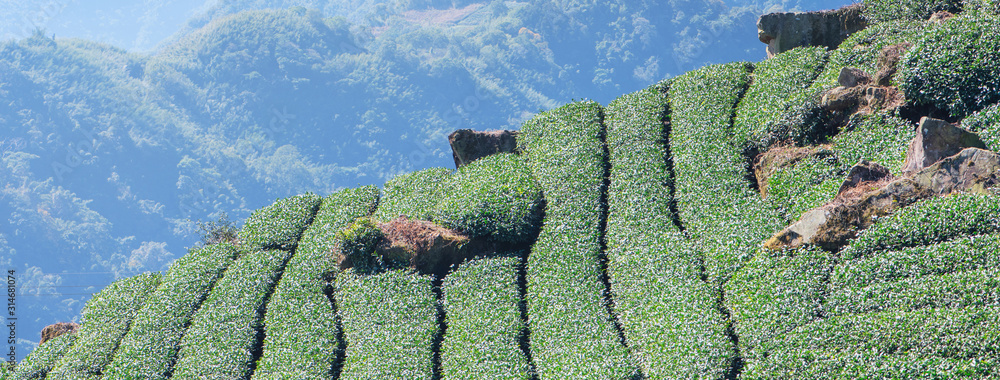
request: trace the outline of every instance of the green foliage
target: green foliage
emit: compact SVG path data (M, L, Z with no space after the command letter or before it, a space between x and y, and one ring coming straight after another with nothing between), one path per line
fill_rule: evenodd
M426 220L430 218L430 212L446 193L445 184L453 171L443 168L431 168L400 175L386 182L383 188L383 192L377 209L373 215L374 219L380 222L387 222L399 216L406 216L412 219L421 219Z
M845 67L859 68L872 75L879 71L878 58L882 50L886 47L906 42L914 43L924 30L923 23L905 20L893 20L884 22L878 22L870 25L865 29L851 35L835 50L831 52L828 63L812 87L816 90L821 91L837 86L839 73Z
M838 159L846 165L853 165L862 160L868 160L879 164L889 169L893 173L898 175L901 171L909 143L915 135L915 126L903 119L897 116L880 114L853 117L844 131L832 138L832 149L838 154Z
M864 314L852 314L834 317L800 327L788 334L765 345L767 354L766 359L748 366L743 374L745 379L835 379L877 376L881 378L911 378L918 374L920 378L984 378L983 374L996 374L998 362L990 353L995 351L1000 332L999 308L991 306L954 309L924 309L916 311L892 311Z
M970 131L977 133L986 144L988 148L994 151L1000 150L1000 104L995 104L991 106L970 115L961 121L961 126Z
M761 144L762 151L774 142L790 138L800 140L807 131L801 130L809 127L805 121L795 116L804 97L812 93L809 87L826 64L829 54L825 47L800 47L779 54L756 65L753 71L753 79L746 93L739 102L733 123L733 140L735 144ZM793 120L797 122L788 123Z
M990 268L943 274L905 278L897 281L878 283L861 288L842 288L832 293L827 299L829 313L834 314L858 313L885 310L913 310L932 307L941 307L958 308L976 306L992 306L1000 304L1000 269ZM989 249L996 249L1000 247L995 245Z
M947 21L942 25L931 29L920 36L911 52L900 61L899 83L907 98L916 104L936 107L948 111L953 117L962 117L979 110L1000 100L1000 31L995 26L1000 20L995 16L969 16L961 15Z
M672 127L670 141L675 171L676 195L681 219L693 237L700 241L704 251L704 264L709 279L716 283L725 282L759 247L760 242L782 227L782 220L775 211L752 190L746 178L747 163L740 144L732 139L730 121L739 97L748 84L750 67L745 62L710 66L684 74L673 82L670 93Z
M255 351L259 350L263 318L267 300L291 253L283 250L262 250L244 254L231 265L217 282L208 297L194 315L189 328L183 335L177 360L173 370L172 379L226 379L245 378L250 375Z
M191 317L206 298L213 286L239 252L229 243L221 242L193 250L173 263L143 307L138 313L114 354L110 363L103 371L103 379L167 379L177 355L182 337L191 321Z
M963 0L963 13L967 14L976 13L980 13L994 15L1000 14L1000 3L995 0Z
M858 288L874 284L896 281L904 278L943 274L971 270L1000 267L1000 249L996 249L1000 242L1000 235L987 235L971 236L940 243L883 252L870 256L844 262L836 267L831 277L831 289Z
M954 13L961 11L963 0L864 0L863 15L871 22L879 22L899 20L907 20L922 21L926 20L934 13L940 11L946 11Z
M542 190L521 157L513 154L499 154L482 158L460 168L456 174L449 177L444 185L446 195L434 207L431 212L431 220L446 227L459 230L473 237L487 237L500 242L520 243L529 241L537 235L541 220L541 209L543 205Z
M932 198L907 207L879 220L872 226L861 233L858 237L842 250L840 254L843 259L850 260L867 257L881 250L893 250L942 242L965 236L1000 232L1000 197L990 195L958 194L945 197Z
M346 357L340 378L344 380L393 379L431 379L433 375L433 340L438 331L436 298L432 291L431 278L402 270L394 270L372 275L359 275L349 270L339 274L336 278L336 300L343 327L344 337L347 344Z
M46 377L48 379L100 378L105 367L111 360L119 344L128 331L134 319L162 279L160 273L146 273L116 281L94 296L87 304L82 312L82 323L75 342Z
M63 356L67 353L77 337L77 333L67 333L50 340L41 345L30 353L30 354L8 373L8 369L5 361L0 370L0 375L4 375L3 379L31 380L44 379Z
M377 205L378 189L371 186L337 192L325 198L315 220L305 232L294 255L290 260L268 304L264 322L266 328L262 355L253 374L253 379L330 379L339 343L338 339L339 329L336 312L326 294L329 280L338 270L332 251L337 247L333 244L335 234L354 219L368 215Z
M605 206L602 202L606 158L603 144L602 109L598 104L588 101L574 103L538 115L524 124L518 142L527 158L534 177L538 179L546 198L546 213L542 229L529 257L527 272L527 300L533 358L541 379L630 379L639 371L617 337L612 317L604 305L601 267L601 220Z
M796 220L805 212L820 206L833 199L837 194L842 183L846 168L833 154L826 156L813 156L802 159L790 166L778 168L767 180L767 199L790 220Z
M668 117L667 83L660 83L644 90L620 97L607 107L607 142L611 166L608 199L607 242L608 272L615 304L625 336L646 377L652 379L720 377L735 354L724 334L725 324L716 307L716 294L701 279L695 251L673 223L675 216L670 209L671 198L670 185L672 180L668 160L665 123Z
M520 311L522 300L519 287L519 272L522 261L517 257L494 257L474 260L465 263L447 275L443 282L443 303L447 328L441 348L442 379L530 379L532 375L529 360L518 346L526 327Z
M336 233L333 238L334 247L345 259L350 261L352 266L360 273L367 273L377 269L384 264L375 252L376 246L385 236L372 218L363 217L357 219Z
M302 233L313 219L322 199L314 194L305 194L279 200L267 207L255 211L248 219L239 233L241 244L245 250L250 251L264 249L280 249L289 250L294 249Z
M778 252L763 250L755 256L725 284L726 300L731 311L742 354L754 361L760 359L758 347L795 328L820 319L826 290L826 282L834 262L828 253L815 247L808 247L788 252Z

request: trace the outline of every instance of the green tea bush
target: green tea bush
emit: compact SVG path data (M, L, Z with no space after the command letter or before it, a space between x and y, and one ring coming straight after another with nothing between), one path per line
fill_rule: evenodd
M167 379L177 355L181 339L194 313L205 299L213 286L238 253L233 245L226 243L218 243L195 249L173 263L134 320L115 353L111 362L103 371L103 379Z
M913 310L931 307L962 307L998 305L1000 300L1000 269L996 268L984 269L907 278L891 282L876 283L862 288L854 287L841 288L831 293L827 300L828 309L833 315L888 310Z
M801 103L802 97L810 93L809 88L826 63L829 54L825 47L800 47L779 54L756 65L753 72L752 81L745 95L739 102L733 124L733 142L738 146L742 144L756 145L760 143L763 152L771 143L804 133L803 128L808 129L806 125L796 126L797 131L791 131L787 120L805 121L793 116L798 109L796 105Z
M612 102L607 109L607 142L611 164L608 200L607 242L608 272L617 311L630 348L648 379L674 379L678 378L721 377L734 356L733 347L726 338L723 316L716 308L714 291L700 279L700 270L695 251L673 223L675 216L669 207L673 197L670 192L671 172L668 167L664 123L668 116L667 83L661 83L644 90L623 96Z
M541 232L528 258L527 277L527 300L531 338L532 354L540 379L629 379L637 374L638 369L619 339L612 317L605 306L601 266L601 221L605 207L602 201L606 158L603 144L602 109L598 104L589 101L573 103L538 115L524 124L518 143L527 158L534 177L538 179L546 197L546 213Z
M961 11L963 0L864 0L863 15L871 22L880 22L898 20L907 20L922 21L926 20L934 13L940 11L946 11L954 13Z
M55 379L98 378L112 358L119 344L128 331L134 319L162 278L159 273L146 273L116 281L94 296L87 304L82 312L82 322L74 343L45 378Z
M400 175L385 183L378 207L373 216L378 222L386 222L399 216L404 215L412 219L421 219L426 220L430 218L430 212L444 195L446 191L445 182L453 171L445 168L431 168L415 172Z
M876 252L931 244L946 241L965 236L1000 232L1000 196L969 194L958 194L949 196L933 198L919 202L878 220L875 224L864 231L839 253L844 260L851 260L868 257Z
M838 155L839 160L846 165L854 165L863 159L877 163L889 169L893 173L898 175L901 171L909 143L914 138L916 127L907 121L897 116L881 114L852 117L846 129L832 139L832 148Z
M732 139L730 121L740 95L748 84L749 66L743 62L705 67L682 75L673 82L670 92L672 130L669 135L675 171L676 195L681 219L693 237L699 240L704 250L704 262L708 278L715 283L723 283L754 254L761 242L783 226L783 221L775 210L751 189L751 184L746 179L747 163L738 144Z
M256 211L249 217L239 233L241 244L247 252L264 249L280 249L289 250L294 249L302 233L312 220L322 200L319 196L312 194L305 194L279 200L271 205Z
M1000 101L1000 28L996 27L1000 18L985 15L973 16L960 15L920 35L914 47L900 62L898 81L907 98L916 104L933 106L948 111L952 116L960 118Z
M866 366L871 371L896 373L896 378L924 377L925 372L915 372L930 363L937 363L942 366L938 370L956 369L945 373L945 378L972 377L983 371L993 374L997 373L997 360L994 354L1000 341L1000 308L993 306L982 307L973 306L957 309L945 308L842 315L802 326L765 345L766 359L749 365L743 375L746 379L778 378L856 378L851 375L861 373L869 377L874 372L858 372Z
M359 273L369 273L383 268L385 264L382 259L376 252L376 245L384 238L384 234L373 219L368 217L363 217L357 219L335 233L332 239L334 251L345 257L345 261Z
M336 277L336 300L343 327L344 338L347 344L345 361L339 379L345 380L394 379L430 379L434 376L433 359L433 341L438 331L436 299L432 290L431 277L418 275L404 270L394 270L372 275L359 275L348 269Z
M817 320L821 315L826 288L826 281L833 265L833 260L827 252L815 247L808 247L789 252L779 252L763 250L752 259L725 284L726 299L733 318L741 347L741 353L754 360L760 359L757 350L763 344L795 328Z
M264 323L266 327L262 355L253 374L253 379L332 379L332 370L339 344L336 312L326 294L329 279L339 270L332 253L336 246L333 241L335 233L357 218L367 216L376 206L378 195L377 188L369 186L337 192L325 198L314 221L304 233L296 251L286 267L281 279L268 303Z
M14 368L10 369L5 362L1 365L0 374L2 379L21 380L29 380L44 379L62 357L67 353L77 337L77 333L67 333L52 339L39 346L34 350Z
M966 237L946 242L885 252L879 252L866 257L847 261L837 266L831 276L831 289L858 288L880 283L890 282L906 278L950 273L985 268L1000 267L1000 234L992 234Z
M803 213L820 206L833 199L837 194L843 182L846 168L834 155L822 157L807 157L790 166L778 168L767 180L767 200L777 208L790 221L797 220Z
M513 154L497 154L480 159L462 167L455 174L448 178L444 186L447 190L444 196L434 207L431 212L431 220L446 227L462 231L473 237L487 237L497 241L513 243L527 242L535 237L539 230L543 200L541 188L520 156Z
M993 0L963 0L963 13L968 14L978 13L983 14L996 15L1000 14L1000 2Z
M208 297L194 315L189 327L183 336L177 362L174 367L171 379L229 379L246 378L250 375L255 353L261 343L258 338L262 336L262 321L267 299L279 277L282 270L291 253L283 250L262 250L244 254L231 265L217 282Z
M961 121L961 126L970 131L977 133L990 150L996 151L1000 150L1000 104L995 104L973 114Z
M522 302L518 280L521 261L519 257L495 257L474 260L464 263L447 275L443 282L443 302L447 327L441 349L442 378L458 380L493 379L530 379L532 375L530 364L519 344L526 327L521 317L520 306Z
M851 35L836 49L831 52L828 63L814 83L812 89L821 91L838 86L838 79L840 71L845 67L859 68L874 76L879 71L878 58L883 48L905 42L914 43L925 28L923 23L909 20L894 20L874 23L865 29Z

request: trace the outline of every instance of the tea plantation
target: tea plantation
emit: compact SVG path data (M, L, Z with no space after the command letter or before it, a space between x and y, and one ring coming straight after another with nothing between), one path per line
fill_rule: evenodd
M804 213L833 199L852 165L861 160L875 161L898 175L919 117L934 113L979 134L992 150L1000 141L1000 17L992 1L874 1L866 3L869 28L851 36L839 48L799 47L759 63L732 63L708 66L625 95L607 105L585 100L538 114L521 127L517 152L489 156L456 170L436 168L398 176L381 187L346 189L324 197L308 194L282 199L252 214L234 242L194 248L165 271L121 279L93 297L83 311L80 330L45 342L15 367L0 366L0 379L408 379L559 379L1000 379L1000 189L928 198L883 217L837 250L808 245L774 252L761 244ZM378 226L402 215L457 231L474 240L487 241L441 276L383 262L377 255ZM839 119L820 108L820 94L836 86L839 70L852 66L875 74L883 47L909 42L891 82L906 97L903 107L870 110ZM752 169L755 154L790 145L824 147L824 155L795 161L758 183ZM941 22L926 21L933 11L955 11L955 17ZM367 258L343 270L339 259L346 256Z

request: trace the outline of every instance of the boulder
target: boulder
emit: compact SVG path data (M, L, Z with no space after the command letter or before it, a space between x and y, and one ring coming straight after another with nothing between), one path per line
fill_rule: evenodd
M845 67L841 69L838 78L838 83L844 87L857 87L857 86L871 83L872 79L867 73L860 69L849 67Z
M832 49L836 48L850 35L867 27L867 20L862 16L861 3L834 10L811 12L772 13L761 16L757 23L759 40L767 45L767 53L769 58L779 53L801 46L822 46Z
M470 238L456 231L440 226L428 221L414 220L401 216L389 222L378 224L384 237L376 246L376 253L387 263L407 266L425 274L439 274L443 276L452 265L460 263L480 244L470 244Z
M952 13L947 11L943 11L938 11L934 13L929 17L928 21L932 23L941 24L956 16Z
M904 174L911 174L932 165L936 162L947 157L957 154L964 149L972 147L985 149L986 145L976 134L955 126L943 120L923 117L920 121L915 138L910 142L903 168Z
M41 331L41 339L39 344L42 344L49 340L65 334L79 331L80 325L76 323L70 323L60 322L44 327Z
M892 179L893 177L890 170L876 163L865 160L861 160L858 164L854 165L850 170L844 182L838 191L837 197L848 197L850 193L861 191L866 192L865 185L882 182L887 179Z
M1000 185L1000 155L987 150L976 148L967 148L955 155L946 158L916 173L911 177L896 179L886 176L874 181L863 181L864 177L873 173L868 169L852 170L852 174L841 188L841 193L831 202L803 214L798 221L776 234L764 243L764 248L776 250L796 247L805 244L814 244L830 251L836 251L856 236L858 232L872 225L878 217L884 216L923 199L962 191L987 192L988 188ZM877 178L881 170L876 168L874 175L866 178ZM859 182L853 175L858 173ZM860 185L851 186L852 181Z
M449 142L453 151L453 156L456 168L461 167L477 159L499 153L511 153L516 151L516 137L519 132L508 130L480 131L474 131L470 129L460 129L449 135Z

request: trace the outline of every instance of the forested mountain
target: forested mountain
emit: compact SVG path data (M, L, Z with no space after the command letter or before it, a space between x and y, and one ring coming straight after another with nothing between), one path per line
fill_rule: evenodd
M0 148L2 152L0 209L7 217L0 232L0 265L18 270L22 318L18 358L37 342L37 330L50 323L74 318L90 295L119 277L161 270L198 241L196 220L216 220L224 212L237 222L277 198L310 191L325 194L347 187L380 184L400 173L435 166L452 166L445 135L456 129L516 129L532 115L580 97L604 101L705 64L763 58L763 47L757 40L754 22L764 11L836 8L841 2L618 1L614 2L534 1L450 2L254 2L224 1L213 5L149 53L36 30L30 37L0 42Z

